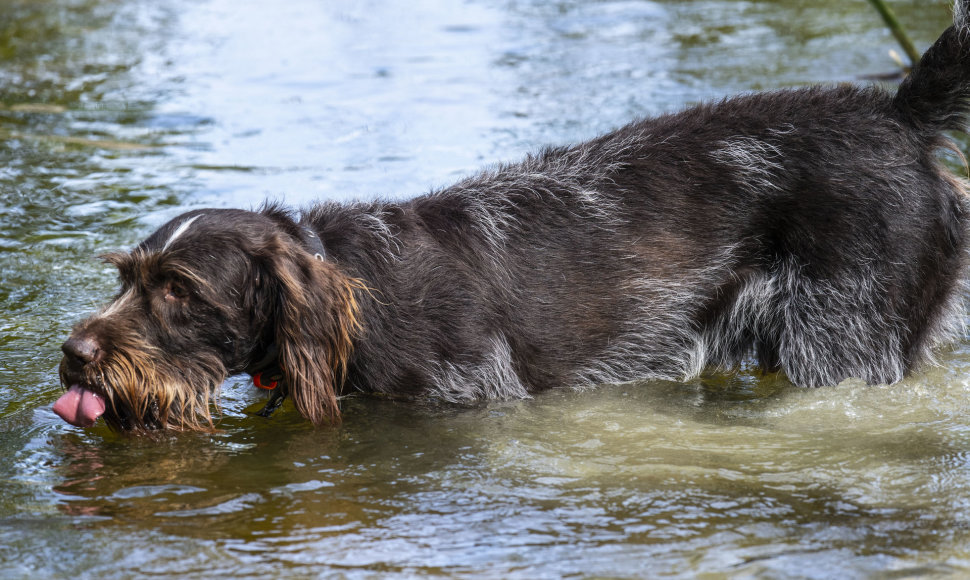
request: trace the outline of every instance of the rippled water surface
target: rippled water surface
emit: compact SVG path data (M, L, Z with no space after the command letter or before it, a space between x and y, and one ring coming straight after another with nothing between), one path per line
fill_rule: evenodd
M340 428L312 429L289 407L267 421L248 414L263 401L244 380L235 378L223 387L221 433L144 438L116 436L101 426L85 431L61 423L49 409L61 390L55 378L60 346L71 324L112 294L116 278L95 256L131 245L174 214L201 205L249 208L270 197L298 207L314 200L409 196L450 182L489 162L515 159L541 145L586 138L627 121L740 91L858 79L893 71L892 41L866 0L782 1L575 1L251 2L167 0L0 0L0 495L0 577L479 577L508 578L705 576L834 578L970 575L970 340L940 355L940 365L891 387L851 383L817 390L796 389L779 377L710 375L687 384L649 383L547 393L533 399L462 408L406 404L363 398L347 400ZM947 1L892 1L921 48L927 46L948 23Z

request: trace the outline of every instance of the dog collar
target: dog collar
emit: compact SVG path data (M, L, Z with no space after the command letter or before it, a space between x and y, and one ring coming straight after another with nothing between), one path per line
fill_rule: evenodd
M303 226L303 241L308 251L317 259L321 261L325 261L327 254L321 239L319 237L310 227Z
M263 408L256 412L255 415L267 418L281 406L287 395L287 391L282 370L277 364L272 367L258 372L252 375L253 382L256 387L270 392L270 396Z
M283 381L284 376L282 370L277 364L267 369L260 371L252 375L252 379L255 386L261 389L268 390L275 390Z
M246 369L247 373L251 375L254 386L272 392L265 406L255 414L262 417L268 417L280 406L287 395L284 372L277 362L278 350L275 343L269 345L263 358Z

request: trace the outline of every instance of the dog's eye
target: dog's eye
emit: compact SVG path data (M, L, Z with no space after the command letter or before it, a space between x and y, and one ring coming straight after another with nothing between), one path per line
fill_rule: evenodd
M170 281L166 284L165 291L165 295L164 297L167 302L180 302L185 300L188 296L188 291L184 285L177 281Z

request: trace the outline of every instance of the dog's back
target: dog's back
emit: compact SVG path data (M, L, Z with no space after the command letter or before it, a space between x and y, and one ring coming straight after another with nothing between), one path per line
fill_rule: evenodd
M893 383L930 356L933 347L961 329L969 214L962 186L937 162L935 150L946 144L941 131L963 128L970 88L970 42L965 3L959 4L955 20L894 95L877 88L809 88L743 96L636 123L576 146L549 149L520 163L496 168L390 210L382 204L384 225L395 234L395 257L347 264L379 291L375 302L363 305L388 329L408 320L411 340L401 345L391 333L363 333L351 378L360 388L412 393L429 391L451 400L519 396L544 387L694 376L710 365L732 368L754 353L766 370L782 370L797 384L817 387L855 376L871 383ZM402 298L379 304L381 295Z

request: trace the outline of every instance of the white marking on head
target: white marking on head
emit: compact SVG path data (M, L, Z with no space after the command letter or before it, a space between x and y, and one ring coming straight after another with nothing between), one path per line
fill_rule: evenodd
M179 237L186 231L193 222L204 214L198 214L182 222L165 243L162 249L165 250Z
M133 289L129 288L124 294L109 304L98 316L100 318L106 318L114 315L126 308L131 301L133 300L135 293Z

